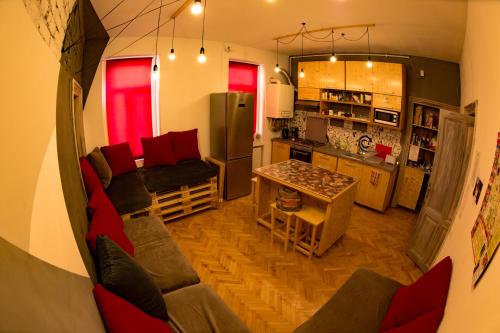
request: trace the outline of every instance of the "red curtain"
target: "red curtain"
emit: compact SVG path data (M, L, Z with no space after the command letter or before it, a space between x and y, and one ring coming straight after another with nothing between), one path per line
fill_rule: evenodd
M255 65L231 61L229 63L229 83L228 92L241 92L252 93L254 96L254 103L253 126L253 135L256 131L257 107L258 101L257 102L258 72L258 65Z
M135 158L141 157L142 153L141 137L152 137L152 106L151 83L151 74L152 58L131 58L126 59L107 60L106 65L106 104L107 124L109 144L115 144L125 142L129 142Z

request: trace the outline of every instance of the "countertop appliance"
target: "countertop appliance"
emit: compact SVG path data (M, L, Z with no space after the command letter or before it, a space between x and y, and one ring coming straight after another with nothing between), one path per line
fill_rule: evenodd
M297 127L292 127L290 131L291 138L294 139L298 139L299 137L299 128Z
M289 137L289 128L285 127L286 128L282 128L281 134L281 138L286 139L290 138Z
M221 93L211 94L210 115L210 134L211 156L225 162L226 165L224 193L224 199L229 200L250 194L251 190L252 164L253 136L253 122L254 100L253 94L243 93L234 93Z
M382 109L374 109L374 122L390 126L399 127L400 117L400 116L399 112Z

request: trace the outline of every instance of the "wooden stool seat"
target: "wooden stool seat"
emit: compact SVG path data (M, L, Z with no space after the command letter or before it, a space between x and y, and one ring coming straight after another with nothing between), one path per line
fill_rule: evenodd
M289 212L281 210L277 207L276 202L275 202L270 205L271 215L271 244L273 244L273 237L275 236L284 241L284 251L287 251L288 247L288 243L293 240L291 236L291 226L293 219L294 221L294 216L295 212ZM283 222L278 226L276 225L276 221L279 214Z
M324 223L325 219L325 211L318 207L314 206L303 205L301 210L294 213L296 220L296 225L294 239L294 248L299 251L307 255L311 259L314 252L318 246L318 243L316 239L318 227ZM308 231L302 234L302 222L308 223ZM310 241L307 243L307 239L310 235ZM310 227L312 227L312 233L309 232Z

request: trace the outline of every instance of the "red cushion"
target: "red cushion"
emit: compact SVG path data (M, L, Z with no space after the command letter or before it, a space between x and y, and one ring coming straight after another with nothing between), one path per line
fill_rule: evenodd
M96 254L96 241L97 237L102 235L110 238L119 246L130 255L134 257L134 247L126 235L123 230L123 223L121 219L117 220L115 216L116 212L114 209L110 210L101 198L93 199L97 196L106 196L101 190L96 190L91 200L99 203L93 211L93 215L88 232L86 236L87 243L93 254Z
M166 323L159 319L150 316L118 296L107 290L102 285L97 284L93 290L93 292L95 299L105 323L108 332L113 333L130 333L143 332L166 333L173 333L173 331Z
M96 188L104 189L98 177L90 163L88 161L86 157L80 157L79 162L83 180L86 192L88 197L91 197L94 192Z
M425 274L418 280L414 284L398 289L393 298L391 304L382 324L381 331L385 332L395 328L402 328L407 325L411 328L421 324L428 325L425 327L436 327L432 330L418 331L428 333L436 332L443 315L446 303L450 282L452 267L451 257L446 257ZM418 319L423 320L422 322L412 323ZM410 330L400 332L414 332ZM434 326L429 323L433 320ZM420 317L424 317L424 319L419 319Z
M128 143L123 143L102 147L101 150L107 161L112 171L113 177L121 174L136 170L136 166L134 158L132 152Z
M104 193L103 189L98 189L100 190L95 191L91 198L89 202L88 208L89 208L91 214L93 215L97 209L101 209L103 211L107 214L109 218L111 223L114 223L118 225L123 229L124 225L123 221L110 200L108 196Z
M144 159L144 167L148 168L159 165L175 165L177 161L174 155L172 145L171 134L168 133L157 137L149 138L141 138L142 145L143 149Z
M173 147L174 155L177 161L180 161L190 159L202 159L198 147L198 139L197 135L198 129L194 129L189 131L177 132L168 132L171 134Z
M437 332L438 327L442 317L442 313L438 310L433 310L435 311L428 312L404 325L396 328L385 331L382 333L426 333Z

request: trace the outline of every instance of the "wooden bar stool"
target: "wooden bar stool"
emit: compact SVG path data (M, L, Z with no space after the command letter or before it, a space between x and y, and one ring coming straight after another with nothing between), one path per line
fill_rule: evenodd
M288 247L288 243L292 240L291 229L291 225L294 218L295 212L289 212L281 210L277 207L276 202L275 202L270 205L271 215L271 244L273 244L273 237L275 236L280 239L284 240L284 251L287 251ZM283 222L277 225L276 221L278 220L277 217L280 217Z
M314 252L318 246L318 243L316 239L318 227L324 223L325 217L325 212L320 208L313 206L303 205L301 210L294 213L296 220L296 225L294 239L294 249L306 255L311 259ZM302 222L308 223L308 227L306 232L302 233ZM312 233L310 230L312 226ZM310 240L308 241L309 236Z
M252 190L251 195L252 199L252 203L253 207L254 215L256 214L257 200L257 192L256 194L257 187L258 177L253 177L252 179L251 177Z

